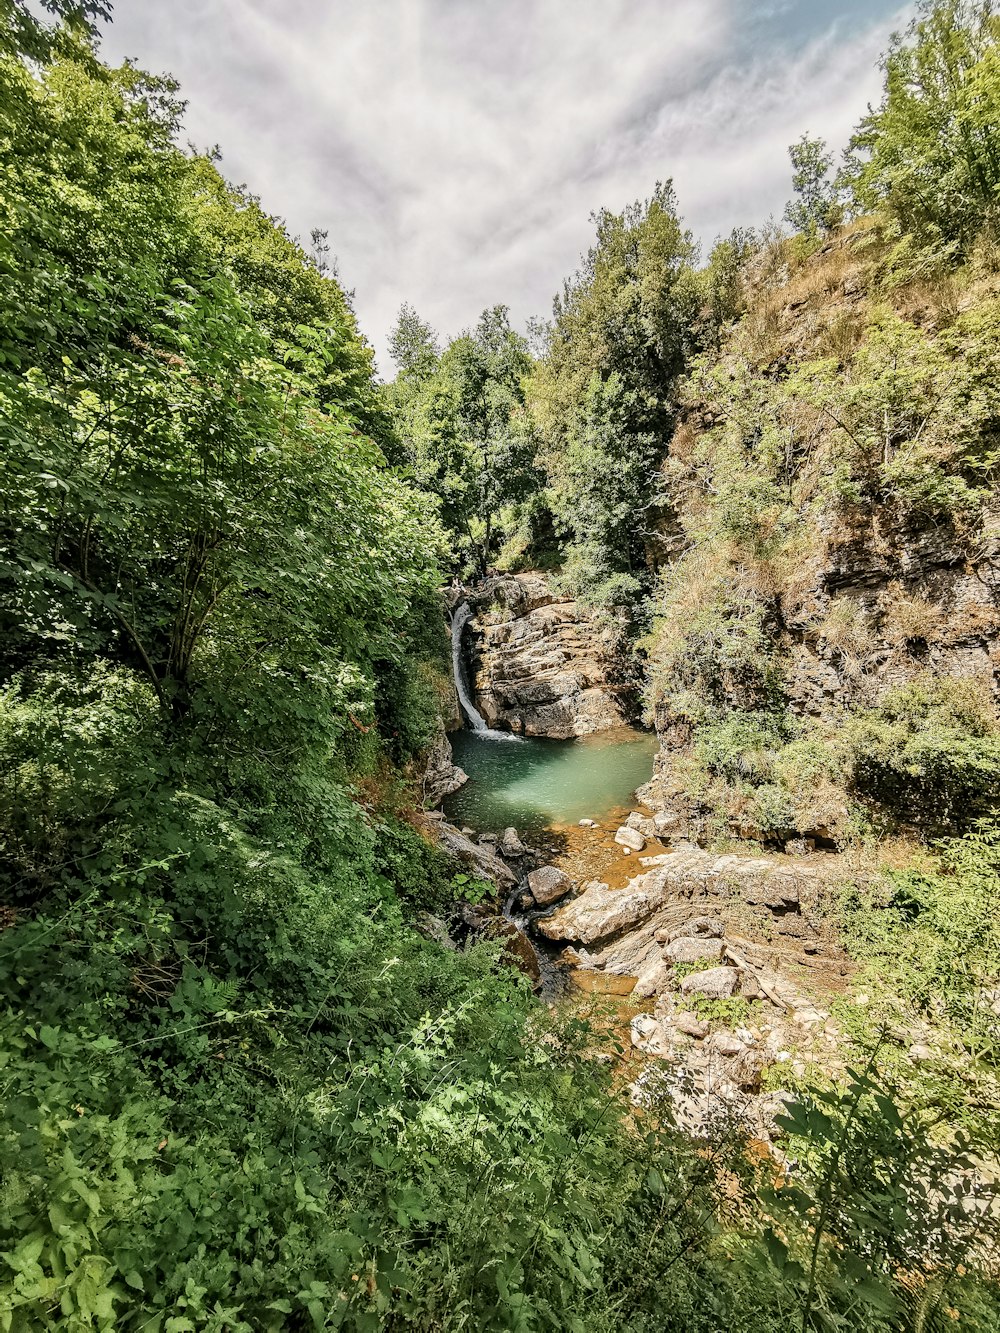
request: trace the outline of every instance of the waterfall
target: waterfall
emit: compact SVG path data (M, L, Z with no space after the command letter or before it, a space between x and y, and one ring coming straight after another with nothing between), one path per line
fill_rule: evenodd
M462 602L454 611L452 619L452 648L454 679L460 704L468 719L473 730L480 732L488 731L485 721L474 705L467 689L462 654L462 635L466 624L472 614L472 609L468 602Z

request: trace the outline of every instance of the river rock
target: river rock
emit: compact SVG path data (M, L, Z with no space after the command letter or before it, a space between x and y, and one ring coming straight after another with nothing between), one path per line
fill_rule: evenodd
M500 849L503 855L515 858L529 855L529 850L522 842L516 828L509 827L504 830L499 843Z
M519 877L486 845L474 843L454 826L444 821L428 821L425 827L433 833L443 850L472 866L475 872L498 886L515 886Z
M656 830L653 818L642 815L640 812L631 812L626 821L626 827L630 828L640 833L646 838L651 838L656 836Z
M673 964L688 964L702 962L720 963L723 956L723 940L715 938L681 936L664 947L663 956Z
M646 840L642 833L623 824L614 835L614 841L620 845L633 851L642 851L646 844Z
M710 999L719 999L730 998L735 994L739 981L739 973L737 969L724 966L719 966L685 976L682 980L680 988L683 995L700 995Z
M546 865L528 874L528 885L535 902L543 906L548 905L563 897L571 890L573 883L567 874L554 865Z
M428 754L422 784L423 804L427 807L437 806L444 797L459 789L468 779L468 775L454 763L451 746L443 726L439 726L438 732Z

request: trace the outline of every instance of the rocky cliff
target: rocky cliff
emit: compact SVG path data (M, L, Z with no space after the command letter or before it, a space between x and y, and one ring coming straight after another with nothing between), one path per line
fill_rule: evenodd
M681 421L662 469L660 543L663 574L651 651L652 700L663 747L654 780L642 795L652 806L676 811L692 835L747 837L778 844L798 835L836 844L860 828L898 821L949 830L975 814L1000 786L1000 509L996 503L997 423L1000 418L1000 299L997 278L969 271L960 278L893 286L884 242L868 227L854 226L809 254L783 243L764 250L747 276L745 314L690 379Z
M619 726L625 719L621 689L613 682L612 637L575 600L555 593L547 576L537 571L494 577L469 596L477 612L468 627L466 648L478 707L489 726L528 735L565 739Z

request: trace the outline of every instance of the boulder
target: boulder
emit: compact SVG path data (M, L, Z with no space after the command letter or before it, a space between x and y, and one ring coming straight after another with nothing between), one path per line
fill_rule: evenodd
M673 964L688 964L701 962L710 963L720 963L723 956L723 943L721 939L702 937L680 937L666 945L663 951L664 958Z
M454 763L451 746L443 727L440 727L428 754L422 784L423 804L427 807L437 806L444 797L459 789L468 779L468 775Z
M638 999L645 999L657 995L662 991L668 988L670 984L670 969L668 964L661 958L654 957L639 974L631 994Z
M724 966L719 966L685 976L681 982L681 992L685 995L700 995L710 999L721 999L733 997L739 981L739 973L737 969Z
M710 1025L689 1011L682 1011L676 1015L673 1022L677 1030L697 1040L703 1040L709 1035Z
M565 896L572 888L572 882L567 874L554 865L546 865L528 874L528 885L535 902L543 906L548 905Z
M678 815L665 811L661 811L654 814L652 820L656 837L666 837L679 831L682 825L682 821Z
M510 868L486 845L474 843L454 826L442 821L435 821L426 826L435 833L440 845L445 851L470 865L475 873L500 886L515 886L519 879Z
M500 842L500 849L504 855L514 857L524 856L529 852L522 842L515 827L508 827L503 832Z
M639 852L645 848L646 840L643 834L623 824L614 835L614 841L620 845L633 851Z
M514 922L483 905L464 904L462 910L462 918L472 931L489 939L502 941L504 957L537 984L541 978L540 966L535 949L526 935Z
M583 884L581 893L538 924L537 929L548 938L556 940L576 940L589 945L644 921L655 909L658 901L643 893L610 890L607 883L591 881Z
M656 836L656 830L653 818L645 816L638 812L631 812L624 825L640 833L647 838L651 838Z
M742 1054L746 1048L745 1042L733 1033L725 1029L719 1029L709 1039L709 1044L724 1057L734 1057Z

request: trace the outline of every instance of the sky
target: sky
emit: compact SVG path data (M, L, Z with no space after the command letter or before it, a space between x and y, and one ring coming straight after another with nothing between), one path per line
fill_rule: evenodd
M839 150L880 88L879 53L909 15L895 0L504 0L114 0L114 21L102 38L105 59L135 58L143 68L175 75L188 102L184 134L198 149L219 145L226 177L249 187L299 237L324 228L383 377L394 374L386 343L401 303L408 302L446 339L473 325L485 306L507 303L516 326L551 315L552 299L593 239L591 212L647 197L658 179L673 178L683 218L707 252L715 236L780 215L791 192L787 146L807 131Z

